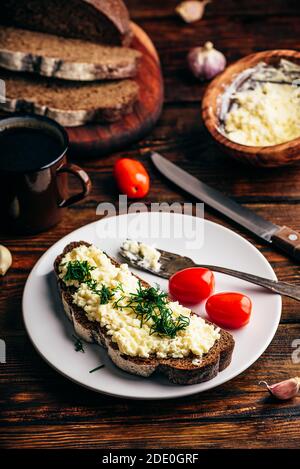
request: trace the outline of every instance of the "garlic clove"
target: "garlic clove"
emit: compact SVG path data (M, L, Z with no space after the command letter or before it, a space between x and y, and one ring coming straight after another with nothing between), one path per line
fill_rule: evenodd
M12 263L12 256L9 250L5 246L1 245L0 246L0 275L4 276L10 267Z
M211 0L201 0L203 1L195 0L189 0L181 2L178 6L177 6L175 10L180 17L187 23L191 23L200 20L203 16L205 9L206 5L211 2L209 1Z
M208 41L204 45L203 47L196 47L190 50L188 57L188 64L190 69L196 78L209 80L215 76L222 71L223 71L226 66L226 60L224 54L223 54L215 49L212 42Z
M280 400L286 400L290 399L294 397L298 394L300 386L300 379L299 377L295 377L275 384L273 385L268 385L268 383L264 381L259 382L259 384L264 384L267 388L271 395L275 397Z

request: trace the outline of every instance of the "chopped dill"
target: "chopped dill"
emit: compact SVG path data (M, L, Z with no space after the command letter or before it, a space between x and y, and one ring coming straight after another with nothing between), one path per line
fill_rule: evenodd
M113 304L113 308L130 308L140 320L140 326L150 321L150 334L156 333L162 336L166 336L171 338L175 338L177 332L184 329L189 325L190 321L189 317L182 315L174 318L168 300L167 294L161 291L158 286L154 287L143 287L140 281L136 293L130 293L126 303L120 304L126 297L121 282L115 288L109 288L103 284L99 286L96 280L91 278L91 271L96 268L92 266L86 261L79 261L77 260L68 262L67 267L67 271L64 277L65 282L73 280L84 283L91 289L91 291L99 296L99 301L101 305L107 304L114 298L115 292L119 290L123 293ZM82 351L79 347L77 351Z
M77 336L73 335L72 336L74 339L74 348L76 352L80 352L84 353L85 351L83 347L83 345L81 341Z
M77 281L80 283L86 282L90 280L91 278L91 271L95 269L96 268L92 266L86 261L82 261L77 260L73 261L69 261L67 264L67 270L65 275L64 278L65 281Z
M102 286L100 292L100 304L105 304L109 303L109 301L113 298L114 294L107 286L103 285Z
M175 338L177 332L184 329L189 325L190 321L189 317L180 314L177 318L173 318L172 311L169 305L167 294L159 290L159 287L143 287L140 282L136 293L130 293L129 301L122 307L131 308L132 310L140 320L141 328L145 322L152 320L152 323L150 327L150 334L156 333L160 335ZM118 300L115 304L118 308L118 302L125 297Z
M101 288L97 288L97 282L94 280L90 280L86 282L88 286L92 291L94 293L98 295L100 299L100 304L103 305L109 303L109 301L113 298L114 294L112 290L108 287L103 284L102 283Z
M118 282L118 285L113 288L112 290L113 292L120 291L123 293L124 293L124 291L123 286L121 282Z
M99 296L101 305L106 304L114 297L114 293L119 290L124 293L122 286L120 282L115 288L110 288L102 284L100 289L96 280L91 278L91 271L95 269L95 267L90 265L87 260L83 261L76 260L74 261L69 261L67 264L67 270L63 280L68 281L76 281L79 283L85 283L91 290L91 291Z
M89 371L89 373L92 373L99 370L99 369L103 369L101 368L105 367L105 365L101 365Z

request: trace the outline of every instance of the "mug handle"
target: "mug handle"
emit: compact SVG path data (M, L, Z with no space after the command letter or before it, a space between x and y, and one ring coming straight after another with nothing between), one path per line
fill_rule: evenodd
M64 208L69 206L81 200L86 197L89 193L91 189L92 185L91 186L91 181L87 173L80 167L74 164L66 163L61 167L57 170L57 174L62 173L67 173L72 175L76 177L80 181L82 188L81 192L72 196L67 199L63 200L59 203L59 208Z

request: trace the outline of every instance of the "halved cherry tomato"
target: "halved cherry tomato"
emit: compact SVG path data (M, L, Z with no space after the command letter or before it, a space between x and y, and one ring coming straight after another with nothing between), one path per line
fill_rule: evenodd
M242 327L249 323L252 307L252 303L249 297L243 294L235 292L226 292L213 295L206 301L206 311L210 319L219 326L230 329L237 329Z
M142 163L136 160L131 159L127 158L123 158L118 160L115 164L114 169L114 175L119 189L121 193L125 194L131 198L140 198L145 196L149 191L150 183L150 179L148 174L145 168Z
M200 302L207 298L213 293L215 284L214 276L213 272L205 268L196 268L192 267L179 271L172 275L169 281L169 290L171 297L180 302L183 303L192 305Z

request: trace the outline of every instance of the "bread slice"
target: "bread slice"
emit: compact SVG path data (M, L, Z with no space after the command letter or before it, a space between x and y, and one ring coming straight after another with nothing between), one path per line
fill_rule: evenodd
M141 53L133 49L122 47L111 47L77 39L68 39L58 36L21 29L3 26L0 30L0 67L15 71L34 72L44 76L72 80L88 81L95 80L121 79L136 76L138 64Z
M131 38L131 33L129 15L127 8L122 0L1 0L0 20L0 24L53 34L61 36L87 40L112 45L129 45Z
M6 90L6 102L0 102L0 109L7 112L17 112L32 113L47 116L56 120L62 125L69 127L81 125L90 122L97 122L104 123L116 121L133 110L133 105L137 101L139 88L136 82L129 79L118 81L83 83L69 82L4 71L0 69L0 79L5 80Z
M103 346L107 349L108 354L115 365L123 370L132 374L148 377L157 372L163 373L168 378L170 382L177 384L195 384L210 380L223 370L230 364L234 345L234 340L231 334L224 330L220 331L220 338L203 358L200 364L193 364L194 354L186 358L174 358L162 359L154 357L148 358L133 357L122 354L116 345L106 333L106 329L101 327L98 322L93 322L88 319L83 309L72 303L72 291L59 277L59 266L64 256L73 249L81 245L91 246L90 244L83 241L70 243L66 246L62 254L57 257L54 263L54 270L57 277L58 284L65 312L68 317L72 322L76 333L79 337L88 342L95 342ZM141 280L142 286L149 286L145 281ZM118 266L118 263L112 260L113 264Z

